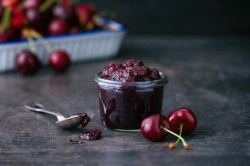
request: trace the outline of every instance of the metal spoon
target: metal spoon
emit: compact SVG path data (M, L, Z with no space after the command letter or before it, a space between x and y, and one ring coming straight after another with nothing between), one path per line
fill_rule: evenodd
M63 114L53 112L46 110L44 106L42 104L36 103L29 103L25 105L25 108L28 110L37 112L44 113L56 116L58 120L58 121L55 122L56 125L64 129L68 129L76 127L80 125L82 120L82 117L78 115L73 115L67 118L62 115Z

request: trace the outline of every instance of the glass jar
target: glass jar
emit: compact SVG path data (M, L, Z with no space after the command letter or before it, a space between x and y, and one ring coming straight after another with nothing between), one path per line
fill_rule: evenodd
M95 77L98 87L99 107L100 111L100 115L102 124L108 128L115 129L139 129L141 123L144 118L150 115L155 114L160 114L162 111L162 104L164 89L165 84L167 84L168 80L166 75L160 73L162 79L152 81L138 82L121 82L104 79L100 77L101 73L98 73Z

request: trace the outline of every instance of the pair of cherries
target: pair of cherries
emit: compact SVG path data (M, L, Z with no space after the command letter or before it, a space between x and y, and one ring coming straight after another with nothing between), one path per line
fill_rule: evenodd
M39 70L41 66L41 62L40 61L35 53L28 49L25 49L17 53L16 60L16 66L19 71L24 75L30 75L34 74ZM52 68L56 71L61 72L66 71L70 64L70 59L68 53L63 50L56 50L52 52L49 57L49 63Z
M32 29L24 29L23 32L23 36L28 39L29 49L25 49L17 53L15 61L17 69L24 75L30 75L34 74L40 69L41 65L41 63L36 54L35 44L34 43L33 38L35 38L39 40L44 46L50 54L48 59L50 65L55 71L62 72L66 70L67 70L70 65L70 58L69 54L65 51L60 49L58 50L54 50L47 41L43 38L41 34L40 34L36 31Z
M159 114L152 115L144 119L141 124L141 132L144 137L152 141L160 141L167 137L169 133L179 138L178 139L175 143L170 143L169 146L170 149L173 149L178 143L181 140L185 149L189 149L189 144L187 144L185 140L181 137L181 134L189 134L194 131L197 125L197 119L194 113L190 109L186 108L180 108L180 109L170 112L170 113L167 117L163 115Z

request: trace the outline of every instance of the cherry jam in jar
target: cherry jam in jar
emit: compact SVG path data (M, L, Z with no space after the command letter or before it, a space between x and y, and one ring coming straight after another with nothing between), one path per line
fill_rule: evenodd
M108 128L115 129L139 129L141 123L144 118L150 115L162 113L162 104L164 89L164 87L168 81L167 77L162 73L155 69L151 69L147 67L139 60L134 59L130 59L122 64L117 64L113 62L109 65L105 67L103 71L99 73L95 76L95 80L98 86L98 90L99 104L101 120L104 126Z

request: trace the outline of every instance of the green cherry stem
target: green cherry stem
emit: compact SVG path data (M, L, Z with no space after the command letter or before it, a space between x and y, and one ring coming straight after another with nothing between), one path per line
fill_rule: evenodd
M182 132L184 124L182 123L181 122L179 135L180 137L182 134ZM173 144L176 145L179 143L180 139L179 137L175 143Z
M27 38L29 47L32 52L35 53L36 51L36 50L33 38L29 36Z
M5 8L4 11L1 22L2 27L1 28L1 33L2 33L9 27L11 14L11 9L9 8Z
M39 40L39 42L41 42L47 50L49 53L53 51L54 50L50 44L44 39L42 35L34 30L31 30L32 37L33 37Z
M22 30L22 32L23 36L27 39L29 48L34 54L36 51L36 50L33 38L31 34L31 33L30 29L26 29L26 28Z
M55 3L59 0L47 0L39 7L39 11L43 13L44 12Z
M166 128L162 126L161 127L162 129L167 132L175 136L181 140L185 149L188 149L189 148L189 144L187 144L185 140L179 135ZM170 149L172 149L171 147Z
M54 50L46 40L45 40L41 37L37 37L38 40L42 43L49 53L53 51Z

